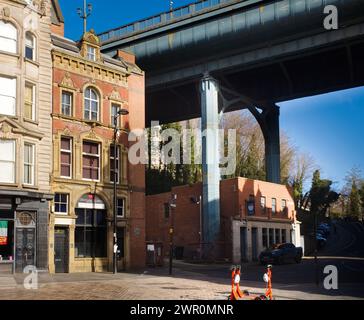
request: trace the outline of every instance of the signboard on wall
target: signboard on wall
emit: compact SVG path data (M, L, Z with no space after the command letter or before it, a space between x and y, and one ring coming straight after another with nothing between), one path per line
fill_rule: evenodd
M8 245L8 222L6 221L0 221L0 246L4 246Z

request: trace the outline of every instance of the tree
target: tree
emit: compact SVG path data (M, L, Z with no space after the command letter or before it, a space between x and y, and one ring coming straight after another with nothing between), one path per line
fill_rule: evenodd
M291 170L291 176L289 179L289 184L293 189L293 195L295 203L296 208L300 208L303 206L304 198L304 185L307 181L312 173L313 168L314 166L314 162L313 158L309 155L304 153L297 153L294 158L293 168Z
M361 220L364 221L364 181L361 182L361 187L359 191L361 204Z
M319 170L315 170L312 181L312 186L309 195L310 208L310 212L316 215L323 216L325 215L327 210L332 203L336 202L339 198L339 194L332 190L331 191L332 181L324 179L321 179Z
M350 218L358 220L360 218L361 212L361 204L360 193L357 186L355 181L353 181L349 199L349 216Z

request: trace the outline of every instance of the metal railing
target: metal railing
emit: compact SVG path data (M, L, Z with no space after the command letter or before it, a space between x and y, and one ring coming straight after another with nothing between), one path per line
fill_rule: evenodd
M201 11L211 9L215 7L225 3L236 2L236 0L203 0L188 5L177 8L171 11L166 12L135 22L98 34L101 42L105 42L114 39L120 38L126 36L135 32L139 32L159 25L163 23L166 23L181 19L191 14Z

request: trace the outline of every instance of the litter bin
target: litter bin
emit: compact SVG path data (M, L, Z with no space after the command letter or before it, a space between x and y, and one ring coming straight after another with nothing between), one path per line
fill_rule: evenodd
M184 248L185 247L175 247L175 256L176 260L183 260Z

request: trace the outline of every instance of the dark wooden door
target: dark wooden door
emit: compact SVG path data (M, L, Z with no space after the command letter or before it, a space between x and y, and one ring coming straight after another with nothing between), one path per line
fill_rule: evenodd
M35 266L36 241L36 228L17 228L16 231L16 272L22 272L26 266Z
M56 228L55 231L54 253L55 271L57 273L67 273L68 271L68 234L67 229L63 228Z

